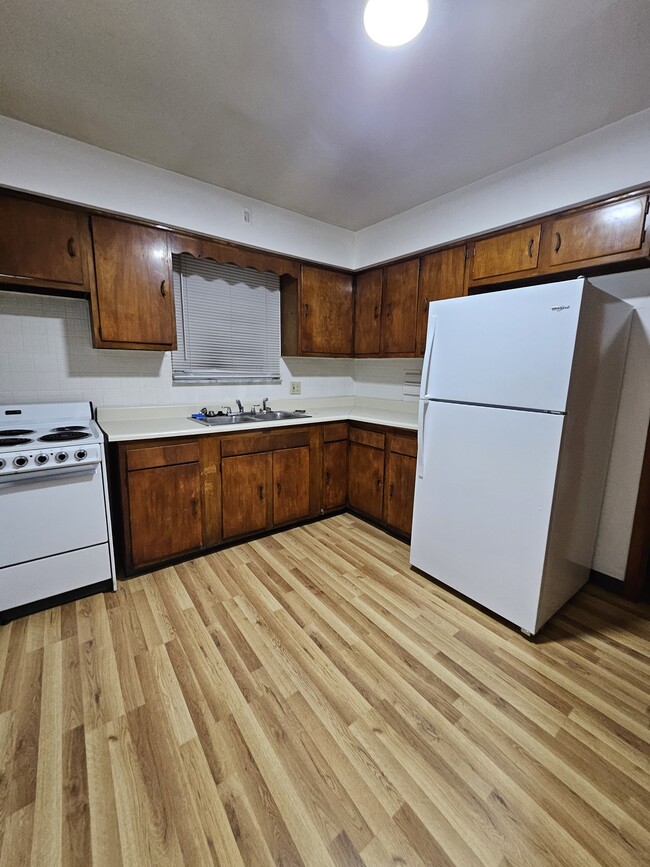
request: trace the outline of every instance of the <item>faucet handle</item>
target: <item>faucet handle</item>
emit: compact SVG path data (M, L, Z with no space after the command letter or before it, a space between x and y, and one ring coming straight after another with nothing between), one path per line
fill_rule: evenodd
M226 411L226 415L232 415L232 410L230 406L222 406L221 409Z
M257 414L258 409L259 411L260 404L253 404L251 408L251 413L253 414Z

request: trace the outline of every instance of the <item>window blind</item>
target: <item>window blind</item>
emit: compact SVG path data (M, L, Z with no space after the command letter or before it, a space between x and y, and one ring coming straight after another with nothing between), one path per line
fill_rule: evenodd
M172 374L174 381L265 382L280 380L280 281L277 275L196 258L188 254L173 256L173 275L178 349L172 352Z

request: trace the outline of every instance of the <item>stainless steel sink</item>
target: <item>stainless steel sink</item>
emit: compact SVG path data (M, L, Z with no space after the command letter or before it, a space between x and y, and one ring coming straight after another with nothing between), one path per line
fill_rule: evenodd
M278 410L269 410L256 413L237 413L229 415L218 415L201 418L190 417L190 419L206 426L234 426L249 423L257 423L279 421L285 420L309 418L310 416L303 412L297 412Z

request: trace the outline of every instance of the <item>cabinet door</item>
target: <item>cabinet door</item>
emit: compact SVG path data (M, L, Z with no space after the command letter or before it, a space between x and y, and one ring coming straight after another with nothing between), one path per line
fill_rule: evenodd
M412 521L416 471L416 459L417 458L389 451L387 459L387 486L386 523L405 534L410 535Z
M300 291L301 307L300 311L301 323L301 352L325 355L351 355L353 347L353 280L351 276L331 271L303 266L301 274L301 287Z
M551 222L549 226L550 238L549 262L551 266L569 264L640 250L643 243L647 196L612 204Z
M477 241L474 246L474 253L472 261L471 282L492 278L498 278L524 271L537 269L538 264L541 223L533 226L522 229L504 233L488 239Z
M412 355L415 350L419 272L419 260L415 259L385 268L385 281L382 304L380 347L382 354Z
M275 525L286 524L309 516L309 446L302 447L279 450L273 453L273 521Z
M355 355L379 354L380 350L380 335L383 279L383 269L376 269L357 276L355 288L354 348Z
M136 567L165 560L202 546L202 525L199 464L197 462L130 471L127 478L129 507L132 565Z
M271 472L272 455L268 453L256 453L247 455L229 457L222 459L222 488L223 534L224 538L247 535L267 529L271 523L269 488L272 481Z
M347 498L348 448L347 440L333 442L325 442L323 446L323 510L328 511L345 506Z
M464 277L466 250L465 245L430 254L422 259L420 277L418 303L417 346L417 354L423 357L426 346L426 337L428 322L428 308L431 301L461 296L464 294Z
M87 219L75 212L34 201L5 197L0 199L0 282L10 282L12 278L30 285L59 285L63 288L88 291L87 267L88 241Z
M94 341L96 346L114 348L176 349L176 345L171 260L168 244L168 233L158 229L100 217L92 217L92 225L96 275L96 295L92 297L93 309Z
M384 472L384 450L354 442L350 442L349 449L348 502L350 507L381 521L382 511Z

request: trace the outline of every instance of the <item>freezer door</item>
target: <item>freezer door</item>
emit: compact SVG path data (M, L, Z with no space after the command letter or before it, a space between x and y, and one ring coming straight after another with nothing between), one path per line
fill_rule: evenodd
M534 633L564 416L512 410L430 402L421 403L421 424L411 546L411 564L526 630Z
M426 351L423 372L421 397L426 398L511 407L532 408L561 412L565 410L584 279L502 291L483 295L442 300L430 304Z

